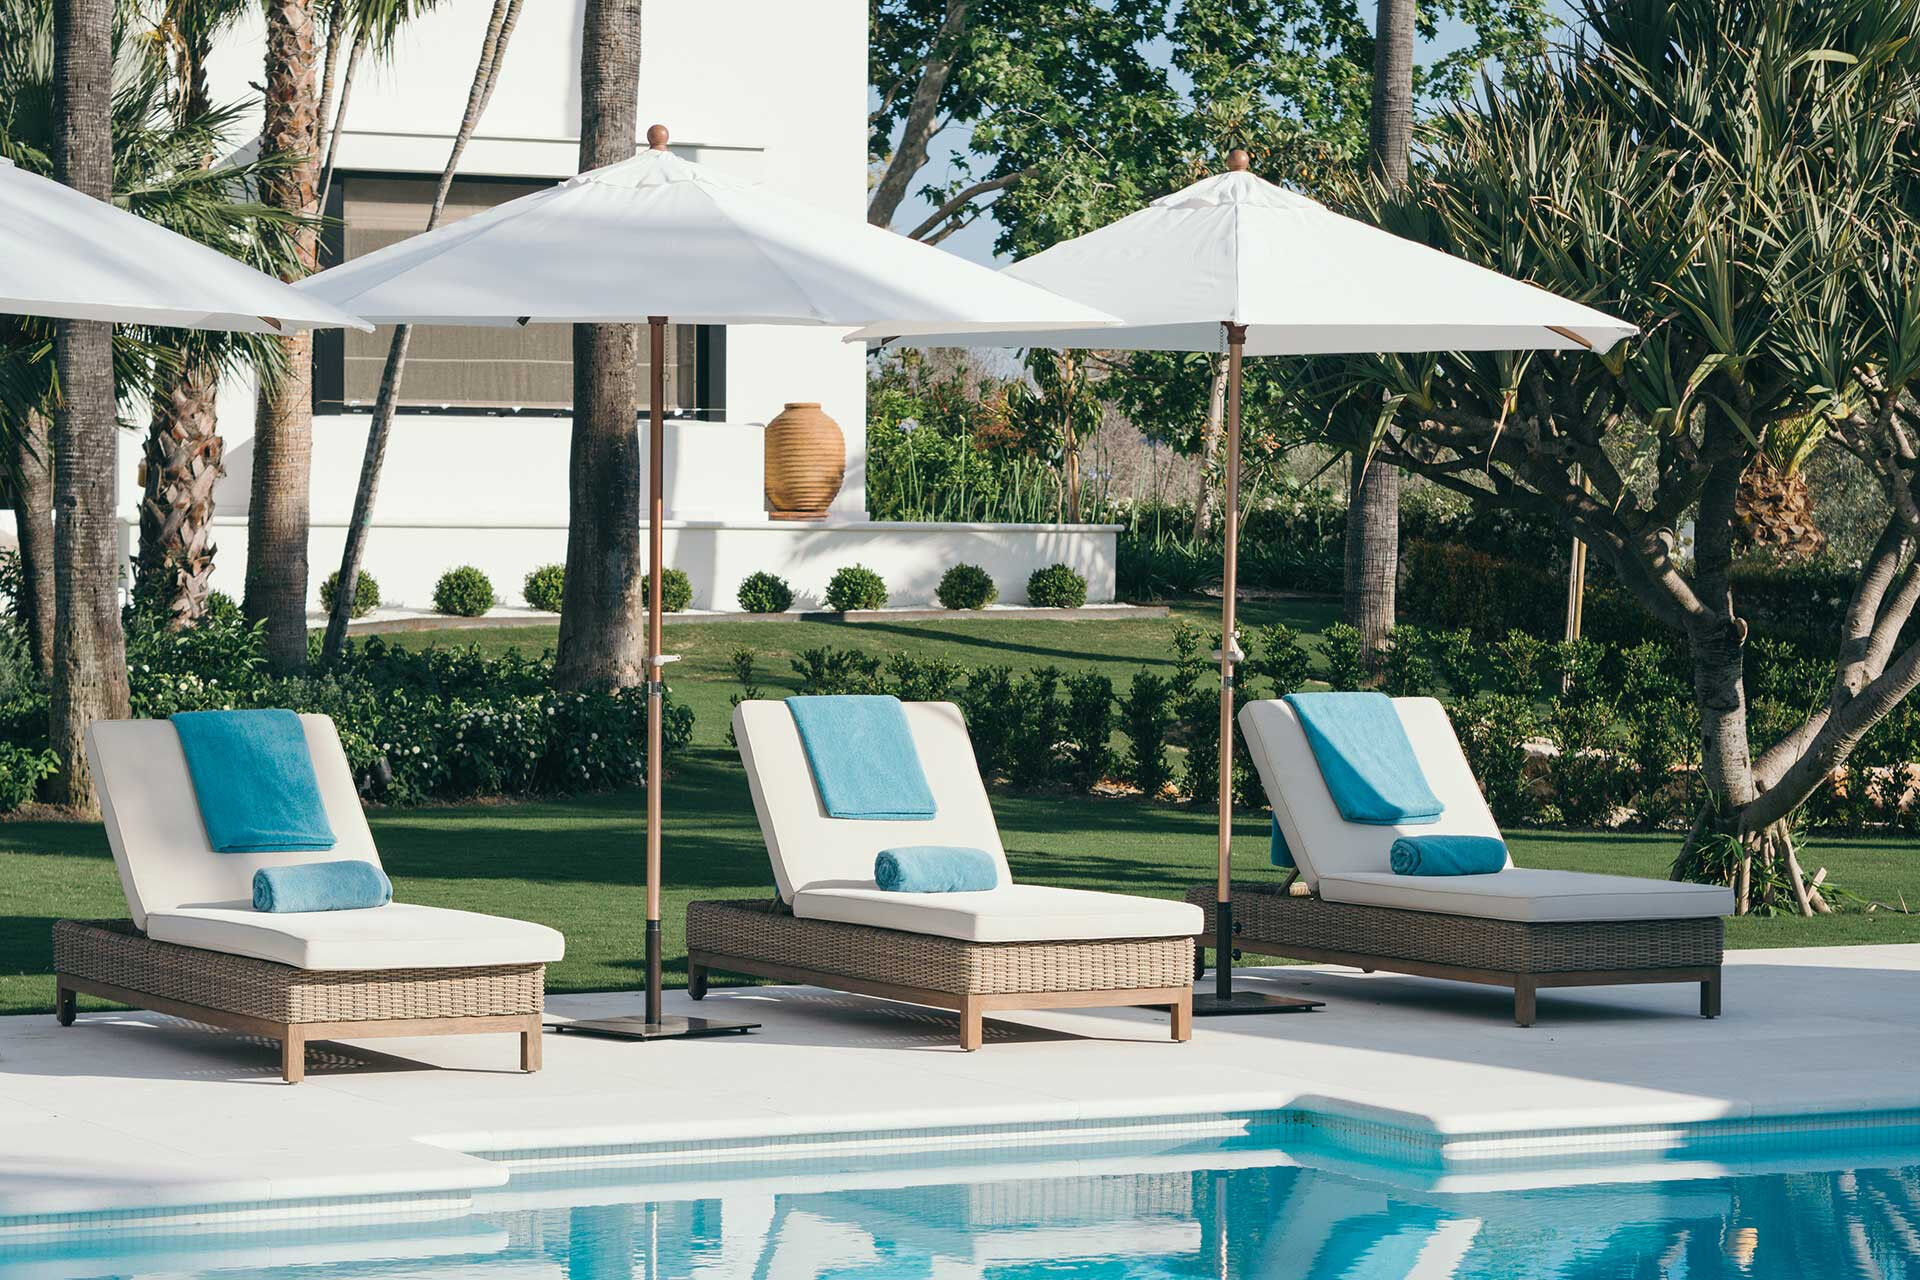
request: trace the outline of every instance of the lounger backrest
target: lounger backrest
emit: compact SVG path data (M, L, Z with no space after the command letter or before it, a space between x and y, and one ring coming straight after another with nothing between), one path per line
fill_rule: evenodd
M1436 699L1420 697L1392 700L1428 783L1445 808L1440 820L1425 825L1383 826L1349 823L1342 818L1324 782L1300 722L1291 705L1280 699L1252 702L1242 709L1238 719L1252 758L1303 879L1312 887L1323 874L1390 871L1389 851L1394 840L1404 834L1469 834L1499 836L1499 829L1476 782L1445 711Z
M885 848L906 845L949 845L980 848L996 861L1001 886L1012 881L961 711L951 703L903 703L919 759L935 800L936 815L931 821L876 821L829 818L821 802L791 713L782 701L754 700L737 705L732 723L780 896L789 903L800 888L872 886L875 855Z
M144 930L148 913L185 906L250 901L253 873L258 867L352 859L380 863L337 731L329 716L301 715L335 846L329 850L258 854L217 853L211 846L199 813L194 787L176 731L168 720L97 721L87 731L87 752L107 834L133 923Z

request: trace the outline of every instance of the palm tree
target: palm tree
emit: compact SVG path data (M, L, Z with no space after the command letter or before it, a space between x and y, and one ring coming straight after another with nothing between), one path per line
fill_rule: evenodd
M362 470L337 578L338 583L357 584L379 479L410 342L411 326L402 324L395 328L372 416ZM462 155L492 95L522 0L495 0L478 60L466 109L435 192L425 230L431 230L438 224ZM322 649L322 662L336 661L344 646L356 592L352 588L336 591Z
M119 607L119 563L115 476L116 430L112 325L106 322L61 320L56 325L55 362L60 384L51 434L52 453L59 459L52 490L61 516L55 527L55 613L49 738L58 763L51 791L55 800L86 812L96 808L85 752L85 732L93 720L128 715L129 691ZM112 191L113 0L54 0L55 113L57 122L53 160L57 179L94 198L108 200Z
M1375 664L1395 623L1395 593L1398 568L1400 472L1394 467L1359 450L1352 460L1345 542L1343 613L1346 621L1361 632L1363 649L1370 666ZM1369 143L1370 165L1386 184L1397 189L1406 186L1412 127L1412 61L1415 26L1415 0L1378 0Z
M641 506L637 409L638 328L630 325L575 325L574 329L573 400L567 569L554 679L563 688L629 686L641 680L642 563L636 514ZM636 149L641 0L587 0L582 39L580 169L586 170L630 158Z

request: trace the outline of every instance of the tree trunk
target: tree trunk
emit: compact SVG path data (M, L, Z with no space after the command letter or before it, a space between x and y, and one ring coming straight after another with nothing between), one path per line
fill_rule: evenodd
M145 487L141 505L136 595L165 615L169 630L182 630L205 615L215 550L210 540L214 510L214 487L223 474L224 442L218 432L216 410L219 370L214 364L198 361L189 364L164 395L155 396L149 435L145 447Z
M55 618L51 688L50 741L59 765L50 790L55 801L89 813L97 808L85 753L85 732L95 719L127 717L129 698L119 596L120 560L116 474L117 433L112 326L107 322L62 320L57 324L55 353L61 388L52 430L53 456L60 460L54 474ZM78 191L102 200L110 198L113 162L111 128L113 0L55 0L55 174Z
M44 682L52 675L55 616L55 539L52 513L54 497L52 444L48 419L40 412L29 412L12 442L11 472L15 482L14 507L19 548L20 594L17 604L28 638L31 658L37 675Z
M247 618L265 623L265 655L271 668L282 673L301 670L306 665L310 480L312 437L312 337L306 332L276 340L283 346L285 374L262 387L256 409L244 607ZM304 213L315 213L318 162L314 0L268 0L266 7L266 80L262 152L287 156L292 163L262 179L262 198L273 207ZM302 276L316 266L317 232L308 226L294 232Z
M640 443L637 422L638 327L631 325L575 325L573 333L573 412L569 472L570 510L566 576L554 678L561 688L604 688L637 684L643 677L640 506ZM636 145L641 19L640 0L587 0L582 48L580 169L587 170L631 157Z
M1224 426L1227 384L1225 359L1216 359L1210 381L1207 415L1203 424L1193 506L1193 538L1197 542L1205 542L1211 527L1211 493L1210 470Z
M337 579L339 584L357 584L379 481L403 375L412 326L396 326L377 397ZM436 189L425 230L437 227L465 148L489 102L523 0L495 0L477 63L467 106ZM335 661L343 651L356 592L352 585L336 591L322 648L322 662Z
M316 201L321 208L325 207L334 177L340 142L358 69L366 47L365 37L357 37L348 56L345 71L340 84L338 103L332 116L324 153L325 158ZM324 115L321 122L326 123Z
M909 104L900 139L870 197L868 220L871 225L886 227L909 192L914 178L926 162L928 145L939 130L940 102L954 69L954 47L964 33L972 0L946 0L942 22L930 41L928 52Z
M1363 655L1370 669L1377 666L1395 622L1401 476L1397 469L1377 458L1364 466L1356 456L1354 472L1358 480L1350 487L1345 544L1343 617L1361 632ZM1406 185L1412 129L1412 75L1415 0L1378 0L1369 146L1370 165L1385 182L1396 188Z

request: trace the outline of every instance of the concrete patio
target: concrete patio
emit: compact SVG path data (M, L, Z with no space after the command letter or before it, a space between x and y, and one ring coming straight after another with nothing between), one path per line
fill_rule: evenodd
M1137 1011L1033 1013L994 1019L983 1052L960 1053L950 1015L803 987L716 990L702 1011L764 1022L752 1037L640 1044L550 1033L543 1072L521 1076L511 1036L376 1041L315 1050L304 1085L281 1084L275 1045L148 1014L91 1013L64 1030L49 1016L0 1018L0 1231L43 1231L77 1215L163 1209L172 1219L454 1209L521 1168L605 1158L667 1162L788 1157L832 1151L1059 1144L1132 1134L1229 1134L1276 1112L1318 1131L1331 1159L1380 1160L1484 1178L1521 1163L1675 1151L1708 1127L1754 1147L1863 1127L1912 1141L1920 1113L1920 945L1742 952L1729 955L1724 1018L1699 1020L1693 987L1610 988L1543 994L1539 1026L1517 1029L1499 990L1317 967L1241 971L1247 984L1325 998L1321 1012L1201 1021L1191 1044L1167 1041L1165 1017ZM554 996L549 1010L568 1017L634 1010L636 995ZM673 992L669 1012L690 1007Z

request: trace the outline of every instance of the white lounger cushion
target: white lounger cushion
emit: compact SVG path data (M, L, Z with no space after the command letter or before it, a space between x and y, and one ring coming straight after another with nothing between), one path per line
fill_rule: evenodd
M1010 884L990 891L928 894L890 892L871 887L824 887L799 890L791 904L796 917L843 922L984 943L1156 938L1196 935L1205 927L1202 909L1189 903L1121 894L1045 886Z
M266 960L312 971L378 970L548 963L562 959L565 939L558 931L536 923L457 910L395 903L373 909L298 913L255 912L248 903L226 903L150 912L146 932L155 940Z
M1719 886L1601 874L1510 867L1496 874L1461 876L1411 876L1382 873L1323 874L1317 890L1325 901L1534 923L1616 921L1713 917L1732 913L1734 905L1732 890Z
M1349 823L1341 816L1323 780L1302 726L1291 705L1279 699L1253 702L1242 709L1238 718L1251 756L1305 882L1316 889L1322 876L1355 872L1390 872L1390 845L1401 835L1467 834L1500 837L1500 830L1482 795L1442 705L1433 698L1394 698L1393 702L1427 782L1445 810L1433 823L1384 826Z
M740 703L732 722L779 893L791 905L798 890L812 886L873 887L875 855L887 848L911 845L946 845L982 849L995 861L999 886L1010 885L1011 876L961 712L951 703L903 703L919 760L935 801L936 815L931 821L846 820L828 817L820 801L792 714L782 701L756 700Z

